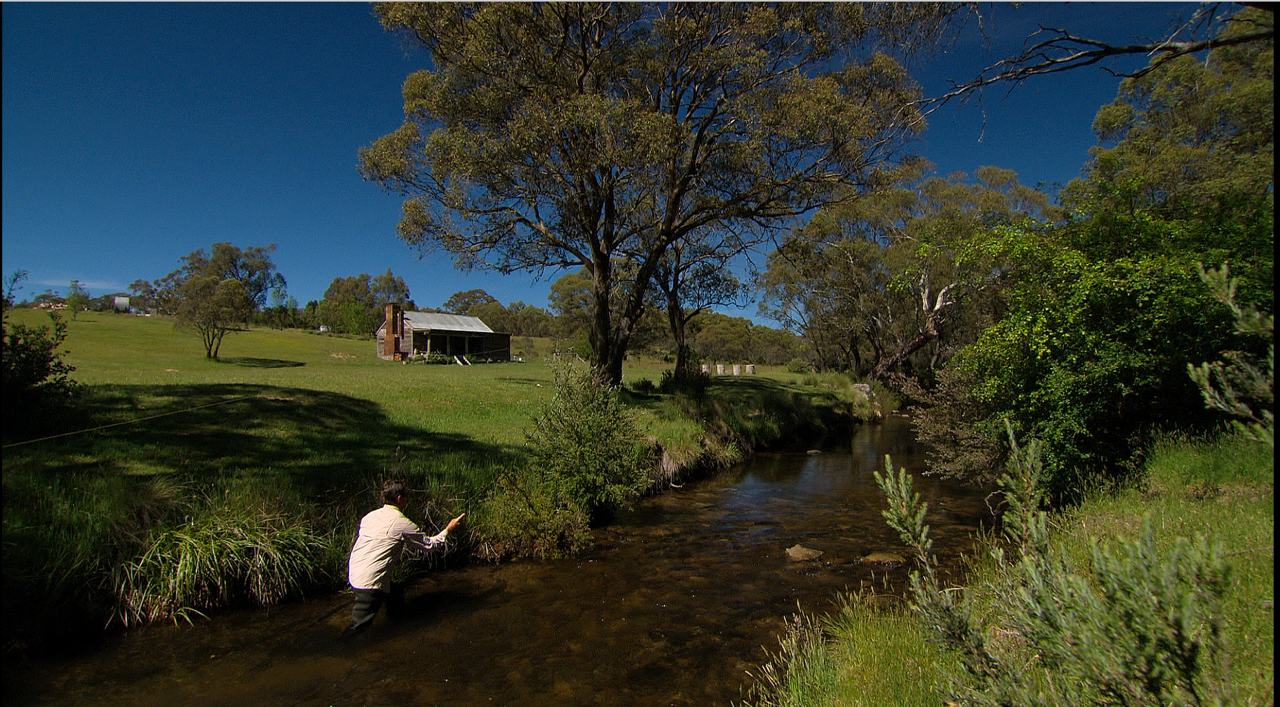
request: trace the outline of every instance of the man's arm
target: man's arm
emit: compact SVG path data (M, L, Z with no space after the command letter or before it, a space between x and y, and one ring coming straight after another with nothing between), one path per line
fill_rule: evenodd
M401 534L405 541L424 550L430 551L442 546L446 543L447 534L459 525L464 517L465 513L451 520L441 532L433 536L428 536L409 521L410 528Z

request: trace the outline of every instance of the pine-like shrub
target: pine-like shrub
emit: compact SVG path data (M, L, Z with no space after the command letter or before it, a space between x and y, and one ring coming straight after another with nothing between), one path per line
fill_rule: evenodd
M1203 538L1175 540L1171 551L1161 554L1149 522L1138 539L1093 544L1088 570L1075 569L1049 542L1041 479L1045 474L1035 442L1021 449L1013 442L1007 472L998 480L1008 506L1003 515L1003 538L1019 555L1018 561L1007 560L1002 546L991 549L996 581L984 588L997 611L985 616L963 592L939 587L925 516L926 508L903 469L893 472L891 460L886 456L886 477L875 476L890 505L884 516L914 553L919 570L911 573L912 607L938 641L959 655L966 673L952 684L955 699L970 705L1219 705L1230 701L1223 631L1223 603L1228 584L1228 568L1221 549Z
M656 465L654 450L641 433L632 412L622 405L617 390L601 387L593 381L589 369L566 362L554 364L555 393L535 418L526 436L531 467L543 476L546 482L558 485L578 504L592 516L624 506L650 486Z

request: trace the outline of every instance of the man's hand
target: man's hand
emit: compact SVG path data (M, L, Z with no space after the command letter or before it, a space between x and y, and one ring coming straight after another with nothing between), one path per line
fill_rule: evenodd
M447 525L445 529L447 531L453 531L460 523L466 514L464 513L451 520Z

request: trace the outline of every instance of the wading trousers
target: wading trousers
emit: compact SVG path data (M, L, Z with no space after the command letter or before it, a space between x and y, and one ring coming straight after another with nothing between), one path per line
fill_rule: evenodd
M352 625L346 630L350 633L358 633L369 627L376 614L384 602L390 598L388 594L378 589L359 589L353 588L354 602L352 613Z

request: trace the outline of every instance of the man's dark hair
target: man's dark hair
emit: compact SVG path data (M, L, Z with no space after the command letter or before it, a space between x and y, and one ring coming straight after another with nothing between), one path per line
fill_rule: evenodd
M382 489L382 495L384 503L394 505L399 497L403 496L407 493L405 485L401 481L395 480L388 480L384 482Z

